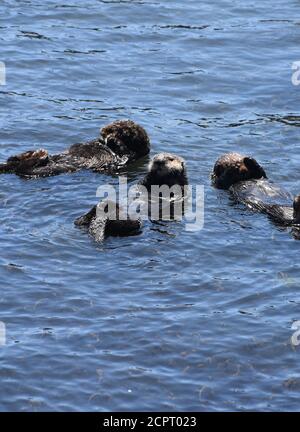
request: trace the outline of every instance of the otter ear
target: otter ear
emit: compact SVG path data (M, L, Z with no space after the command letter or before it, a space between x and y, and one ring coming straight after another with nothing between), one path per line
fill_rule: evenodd
M248 169L250 171L253 173L255 173L260 176L265 178L267 177L265 172L264 170L254 158L250 157L244 157L243 161L245 165Z

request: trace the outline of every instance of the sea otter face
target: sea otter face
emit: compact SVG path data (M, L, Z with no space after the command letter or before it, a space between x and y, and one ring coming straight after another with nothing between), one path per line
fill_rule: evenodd
M161 177L162 178L172 176L181 177L185 177L186 171L185 163L184 159L176 155L168 153L161 153L154 156L149 165L148 171L157 177Z
M264 170L258 163L254 158L249 157L241 155L237 153L229 153L220 157L215 164L213 172L212 177L213 182L216 187L222 189L228 189L232 185L238 182L253 179L267 178L266 174Z
M150 141L146 131L142 127L130 120L119 120L121 121L116 121L108 125L101 129L101 135L106 145L115 153L120 156L129 155L133 155L137 157L141 157L149 153L150 149Z
M293 208L294 212L293 213L294 223L299 224L300 224L300 195L299 195L295 197L293 204Z

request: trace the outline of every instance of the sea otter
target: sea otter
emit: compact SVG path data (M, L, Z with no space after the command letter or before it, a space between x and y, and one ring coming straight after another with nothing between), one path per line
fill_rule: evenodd
M256 179L267 178L266 174L264 170L258 163L254 158L248 156L244 156L238 153L227 153L229 154L222 155L215 163L212 175L212 179L214 184L217 188L224 189L229 189L231 185L232 185L241 181Z
M183 215L187 196L185 188L188 182L185 160L179 156L169 153L159 153L153 157L148 166L148 172L144 178L139 182L138 187L142 186L146 188L148 201L148 215L152 221L156 221L181 219Z
M102 242L107 236L127 236L140 234L141 229L141 221L138 219L134 220L134 219L127 218L122 208L116 203L109 200L105 200L92 208L89 212L75 220L75 225L85 227L88 229L88 233L93 237L96 242Z
M300 224L300 196L297 196L294 200L292 195L287 191L268 180L265 171L254 158L236 153L229 153L220 157L216 162L213 170L212 177L213 184L218 188L223 189L228 189L236 202L242 203L252 209L266 214L275 222L283 226L296 225Z
M147 176L136 185L136 191L141 190L141 186L145 187L147 198L142 192L139 198L135 198L136 208L148 203L148 199L152 200L153 196L147 193L151 191L151 186L161 186L166 185L170 187L178 185L180 189L174 191L162 200L159 196L156 205L158 212L157 217L152 214L153 207L147 205L147 215L152 221L165 219L162 216L162 210L170 215L168 220L176 218L175 210L178 211L175 203L180 203L180 211L177 213L182 213L184 193L182 187L188 183L184 159L178 156L167 153L162 153L153 157L149 165ZM128 215L122 207L109 200L106 200L93 207L89 212L75 220L75 225L87 227L90 235L99 243L109 236L126 236L138 234L142 229L141 218Z
M145 177L140 183L140 184L144 186L150 191L152 185L162 186L163 185L171 186L178 185L182 187L188 184L187 174L186 169L186 165L184 159L174 154L168 153L159 153L153 157L149 164L148 168L148 172Z
M15 156L9 157L6 163L0 164L0 173L14 173L20 176L30 178L51 176L69 172L73 172L82 169L90 169L97 172L106 171L114 171L123 166L131 162L148 154L150 150L150 140L144 128L130 120L120 120L112 123L102 128L100 132L100 137L90 142L75 144L65 151L59 154L54 155L50 155L47 150L42 149L29 151Z

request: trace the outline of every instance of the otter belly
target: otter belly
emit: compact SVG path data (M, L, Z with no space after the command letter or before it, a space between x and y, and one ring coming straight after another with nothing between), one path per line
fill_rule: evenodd
M242 181L233 185L229 189L234 200L245 205L251 209L268 215L271 219L280 224L289 225L293 223L293 196L287 191L277 185L274 184L267 179L261 179L257 180Z
M125 164L129 161L129 156L125 155L121 157L117 155L108 147L104 144L98 140L94 140L87 143L79 144L75 144L70 147L68 152L66 156L67 156L73 165L80 169L82 168L91 169L95 171L101 171L109 169L116 169L121 166Z

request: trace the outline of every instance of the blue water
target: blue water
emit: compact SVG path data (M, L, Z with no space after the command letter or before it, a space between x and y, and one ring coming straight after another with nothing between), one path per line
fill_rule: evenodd
M205 185L205 229L195 233L186 231L181 223L167 223L162 227L147 224L139 237L109 239L99 246L81 230L73 226L73 220L97 203L96 188L105 183L117 184L119 179L86 171L28 182L13 175L0 175L1 237L0 274L0 320L6 324L6 345L0 347L0 410L31 411L60 410L185 410L208 411L231 410L299 410L300 370L300 348L291 345L292 323L300 318L300 277L298 260L300 244L288 231L277 228L265 218L229 202L228 193L211 188L209 175L216 158L222 153L234 150L255 156L273 180L295 193L300 192L299 163L300 87L292 84L292 63L299 60L300 12L299 2L222 0L114 1L87 0L81 5L74 1L2 0L0 7L0 60L6 63L6 85L0 87L0 162L10 155L29 149L44 147L54 154L74 143L96 137L100 127L116 119L131 118L144 126L151 137L153 154L163 150L177 153L186 159L190 183ZM146 172L147 159L128 169L128 177L133 184Z

